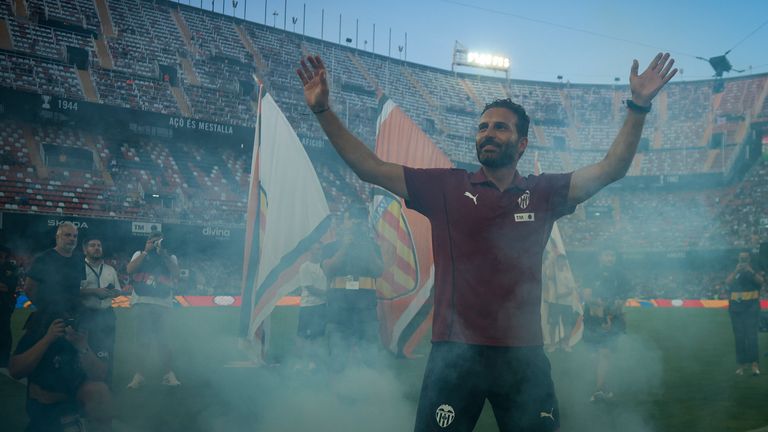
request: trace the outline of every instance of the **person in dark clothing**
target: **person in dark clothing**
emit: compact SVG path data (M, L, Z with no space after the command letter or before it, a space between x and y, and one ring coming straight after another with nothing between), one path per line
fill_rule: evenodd
M352 352L356 351L364 363L371 366L379 347L379 341L376 292L375 279L381 275L383 266L380 249L368 228L364 210L354 210L346 213L336 241L326 245L323 251L324 259L322 267L329 281L327 295L327 331L330 354L330 367L338 371L344 369Z
M107 371L107 365L99 359L88 344L88 335L78 330L77 320L67 313L50 308L41 313L31 322L18 344L9 364L9 373L15 379L27 378L27 399L26 408L30 421L26 432L64 432L85 430L80 418L80 411L84 412L90 426L89 430L102 431L111 431L112 408L110 391L103 381Z
M751 263L751 257L749 252L741 252L738 257L738 262L735 269L730 273L726 280L730 292L729 299L729 310L735 342L736 358L739 366L735 373L742 376L747 368L751 368L751 373L755 376L760 375L758 360L758 334L760 307L760 293L761 287L765 282L763 275L753 269Z
M52 309L69 314L73 317L77 317L80 306L80 287L85 278L85 264L83 256L76 252L78 236L78 229L70 222L64 222L58 226L56 237L56 246L39 254L34 260L32 265L27 274L24 291L39 313Z
M596 351L597 358L596 367L596 389L590 400L594 402L612 398L614 394L606 387L606 376L610 368L611 355L615 348L620 335L626 333L626 323L623 307L629 292L629 282L621 270L616 264L617 257L615 252L611 250L603 250L600 255L598 268L593 280L591 288L585 289L584 296L585 300L584 313L584 342Z
M16 291L19 279L19 274L17 266L10 259L10 250L3 245L0 249L0 368L7 367L12 345L11 322L11 317L15 308L16 300Z

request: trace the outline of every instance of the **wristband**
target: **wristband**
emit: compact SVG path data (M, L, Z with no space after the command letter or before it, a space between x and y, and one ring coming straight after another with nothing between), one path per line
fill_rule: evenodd
M625 103L626 103L627 108L633 111L640 113L648 113L651 111L652 105L653 104L649 104L647 107L636 104L632 99L627 99Z
M326 107L319 110L312 110L312 112L316 115L318 115L330 110L330 107Z

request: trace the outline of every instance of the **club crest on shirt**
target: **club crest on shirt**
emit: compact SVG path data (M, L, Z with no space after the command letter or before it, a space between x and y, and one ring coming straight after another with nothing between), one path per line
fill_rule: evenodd
M441 428L445 428L449 426L453 421L455 417L455 413L453 407L447 404L443 404L438 407L436 411L436 420L438 424Z
M530 191L526 190L523 195L521 195L518 199L518 203L521 209L526 209L528 206L530 202Z

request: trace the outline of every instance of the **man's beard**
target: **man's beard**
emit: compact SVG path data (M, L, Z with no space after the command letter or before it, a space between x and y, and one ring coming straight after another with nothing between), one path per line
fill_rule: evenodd
M506 147L503 151L499 146L490 143L481 146L477 151L477 157L480 164L488 168L500 168L512 165L516 163L517 159L516 155L517 151L517 146L514 147L514 152L510 152L510 147ZM493 155L489 155L484 158L483 155L483 148L488 145L493 145L498 151ZM509 146L513 146L510 142Z

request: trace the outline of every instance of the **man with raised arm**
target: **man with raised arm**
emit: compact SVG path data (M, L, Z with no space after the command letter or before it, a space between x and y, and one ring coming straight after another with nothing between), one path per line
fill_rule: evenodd
M491 403L500 431L558 431L560 419L548 360L544 353L540 315L542 255L555 220L574 211L575 206L626 175L635 154L652 99L677 72L669 55L659 53L640 75L637 59L633 62L630 74L631 99L626 100L627 116L607 155L599 162L570 173L521 176L516 167L528 144L529 118L524 109L507 98L487 104L479 120L475 144L481 168L473 174L461 169L416 169L383 161L348 131L330 107L326 67L317 55L303 59L297 73L303 84L306 101L337 152L362 180L383 187L405 199L406 205L426 216L431 222L435 271L432 346L423 381L414 430L472 431L486 399Z

